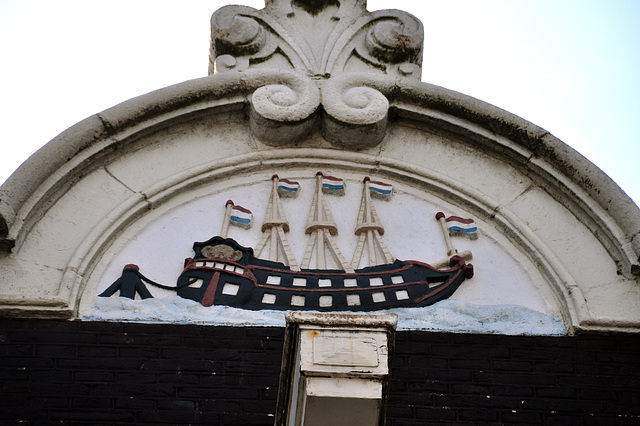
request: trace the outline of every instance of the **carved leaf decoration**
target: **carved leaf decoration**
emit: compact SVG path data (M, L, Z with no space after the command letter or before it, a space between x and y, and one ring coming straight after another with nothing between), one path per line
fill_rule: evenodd
M347 71L353 71L392 74L420 79L423 30L421 23L409 13L393 10L367 12L365 0L272 0L261 10L240 6L227 6L217 11L212 17L211 74L216 63L216 71L240 70L251 68L292 68L308 75L327 77Z

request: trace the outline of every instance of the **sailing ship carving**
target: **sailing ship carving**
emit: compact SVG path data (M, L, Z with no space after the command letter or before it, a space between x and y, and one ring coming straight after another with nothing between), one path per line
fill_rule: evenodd
M298 182L273 176L268 206L261 230L262 235L255 249L243 246L227 235L229 223L247 227L252 219L250 210L235 205L231 200L227 202L221 234L206 241L193 243L194 256L185 260L184 268L174 287L161 285L142 275L135 264L126 265L120 278L99 296L108 297L119 291L122 297L135 298L136 292L143 298L152 297L144 283L176 291L178 296L199 302L204 306L221 305L253 310L272 309L276 310L369 311L402 307L418 307L427 306L450 297L465 280L473 277L473 266L465 262L471 258L469 250L459 253L452 247L448 232L477 233L472 221L453 216L447 219L440 211L435 217L443 227L449 257L441 261L431 264L413 260L402 261L394 258L383 239L384 227L376 212L371 196L388 199L392 191L391 185L364 178L362 196L355 232L357 243L352 260L348 261L335 242L338 229L331 212L324 198L326 194L344 194L344 180L317 172L315 183L315 191L305 230L308 240L302 260L297 263L287 239L289 226L280 197L295 196L301 188ZM327 254L332 256L337 268L328 269ZM366 251L364 262L369 266L360 267ZM315 267L310 268L315 254ZM447 225L454 222L456 230ZM466 223L458 227L459 219Z

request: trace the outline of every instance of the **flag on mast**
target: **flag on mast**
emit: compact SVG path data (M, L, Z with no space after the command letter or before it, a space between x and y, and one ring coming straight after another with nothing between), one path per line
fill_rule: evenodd
M248 229L251 225L252 219L252 213L250 210L243 207L239 205L234 205L231 210L230 223L237 226Z
M389 199L392 193L393 189L392 185L378 181L369 181L369 188L372 195L381 198L385 199Z
M279 179L277 189L280 196L296 196L300 189L299 182L286 179Z
M345 188L345 184L343 179L332 176L322 175L322 188L324 192L335 193L340 193L340 194L344 193Z
M473 239L477 238L477 233L478 229L476 224L473 219L468 219L457 216L451 216L445 219L448 229L450 235L461 235L468 236Z

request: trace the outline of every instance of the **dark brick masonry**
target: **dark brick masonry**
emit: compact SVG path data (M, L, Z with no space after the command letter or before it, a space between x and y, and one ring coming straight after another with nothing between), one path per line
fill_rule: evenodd
M246 328L19 320L0 320L0 424L203 424L236 425L273 424L284 331L278 328ZM396 337L387 425L473 424L640 425L640 336L521 337L414 332L399 332Z

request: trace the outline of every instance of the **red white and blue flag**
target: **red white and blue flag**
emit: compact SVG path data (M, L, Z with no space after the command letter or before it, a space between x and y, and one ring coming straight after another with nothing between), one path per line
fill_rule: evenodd
M280 179L278 182L278 186L277 188L280 193L290 194L294 194L298 192L300 188L299 182L290 180L288 179Z
M393 189L391 184L387 184L379 181L370 181L369 183L369 187L370 191L374 194L385 196L387 196L391 195Z
M473 219L468 219L457 216L451 216L445 219L450 235L466 235L472 237L478 236L477 235L478 228Z
M322 186L323 190L335 191L337 192L344 191L345 187L344 180L340 178L326 175L322 177Z
M244 207L238 205L234 205L231 211L230 222L235 225L246 228L250 227L252 219L252 212Z

